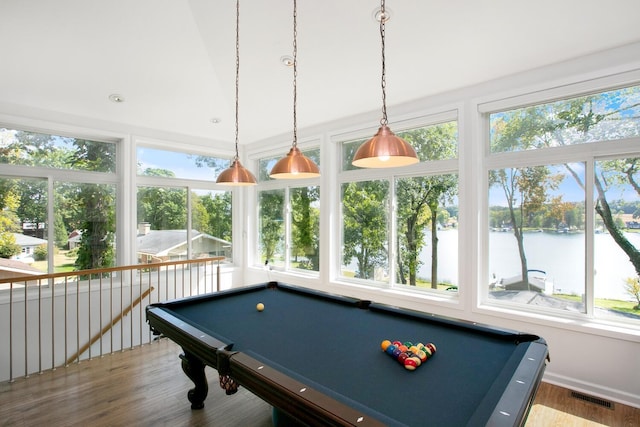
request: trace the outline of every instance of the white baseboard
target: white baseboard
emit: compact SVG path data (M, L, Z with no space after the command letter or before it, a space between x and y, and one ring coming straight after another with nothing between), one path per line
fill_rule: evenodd
M564 376L548 372L546 372L543 377L543 381L548 383L596 397L613 401L625 405L637 408L640 408L640 395L630 393L610 388Z

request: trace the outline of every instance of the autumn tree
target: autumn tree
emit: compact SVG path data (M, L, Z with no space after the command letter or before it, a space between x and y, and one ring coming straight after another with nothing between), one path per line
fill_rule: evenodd
M556 189L561 181L561 176L553 174L547 166L537 166L535 167L511 168L490 171L490 184L499 187L503 192L507 203L512 230L517 242L519 256L521 264L521 276L523 285L530 289L528 274L528 266L524 243L524 229L528 225L533 214L542 209L547 199L547 191Z

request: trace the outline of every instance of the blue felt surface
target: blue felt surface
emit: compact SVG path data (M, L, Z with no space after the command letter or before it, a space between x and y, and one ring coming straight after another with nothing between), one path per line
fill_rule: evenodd
M439 426L464 425L478 412L489 411L500 397L500 391L513 370L514 352L522 353L528 344L516 345L508 333L495 333L468 328L443 325L422 319L403 316L393 312L382 312L353 308L348 302L336 304L311 296L283 290L261 289L226 298L204 299L197 303L172 306L175 314L213 335L226 337L234 342L233 349L254 354L284 367L298 378L320 385L336 399L345 398L384 414L402 424ZM379 348L383 339L419 342L433 342L437 347L436 355L414 371L408 371ZM259 301L265 305L264 311L258 312L255 307Z

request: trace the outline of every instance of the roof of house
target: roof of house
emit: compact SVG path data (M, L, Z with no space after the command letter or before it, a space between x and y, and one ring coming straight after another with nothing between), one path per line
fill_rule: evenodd
M166 252L176 247L186 244L187 238L187 230L151 230L146 234L137 236L137 251L143 253L155 255ZM231 243L222 239L200 232L196 230L192 230L192 241L202 238L216 241L229 246Z
M12 233L16 240L16 244L23 246L37 246L43 244L47 244L47 240L42 239L22 234L18 233Z
M7 259L5 258L0 258L0 270L4 271L8 271L18 273L25 275L29 275L46 274L42 271L25 263L18 260Z

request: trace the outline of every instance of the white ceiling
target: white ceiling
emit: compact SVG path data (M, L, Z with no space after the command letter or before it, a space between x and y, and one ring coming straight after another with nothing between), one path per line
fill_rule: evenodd
M235 0L0 0L0 105L34 108L209 139L234 141L235 47ZM640 1L636 0L485 0L389 0L386 5L392 16L386 27L387 101L389 106L618 46L640 41ZM298 128L305 127L356 114L380 110L380 30L373 16L380 4L378 0L298 0ZM293 38L293 0L242 0L240 16L240 144L292 131L292 70L279 63L282 56L291 55ZM107 98L114 93L123 95L125 103L115 104ZM222 120L218 125L211 124L213 116Z

